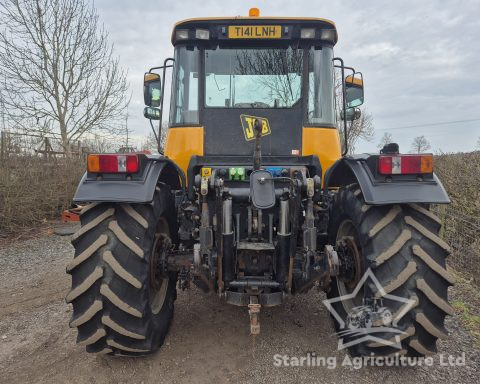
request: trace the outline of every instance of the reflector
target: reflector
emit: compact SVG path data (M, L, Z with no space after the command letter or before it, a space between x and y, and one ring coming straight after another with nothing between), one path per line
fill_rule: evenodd
M421 165L421 160L420 156L402 156L401 159L401 173L404 174L410 174L419 173L421 172L420 163Z
M118 163L117 156L115 155L99 155L100 171L100 172L105 173L117 173L118 171Z

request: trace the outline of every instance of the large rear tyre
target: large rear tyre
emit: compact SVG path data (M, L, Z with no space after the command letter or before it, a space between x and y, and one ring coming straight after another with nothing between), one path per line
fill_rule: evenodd
M439 337L444 337L448 334L444 327L445 315L454 313L447 300L447 288L455 282L446 269L446 258L449 253L449 247L439 236L441 225L440 220L431 212L424 207L416 204L377 206L366 205L360 189L357 185L341 188L336 196L331 213L330 241L341 246L345 254L350 255L348 276L335 278L327 295L329 299L351 294L367 270L371 270L383 289L388 294L412 300L413 306L403 314L407 304L397 300L383 298L383 303L375 301L375 308L380 309L376 325L384 321L381 314L389 308L394 327L402 331L397 340L392 332L380 332L372 334L378 341L366 340L359 343L353 342L349 348L350 353L356 356L385 356L397 353L410 356L422 356L437 353L436 342ZM379 289L371 278L367 278L364 285L355 297L331 304L341 318L346 319L353 308L372 302L371 298L378 298L382 296ZM353 335L347 333L343 340L344 344L357 340L366 335ZM334 318L337 332L345 331Z
M91 204L85 207L81 215L81 229L71 238L75 249L75 257L67 267L67 271L72 277L72 288L65 300L73 305L73 315L69 325L78 329L77 343L86 346L87 352L126 355L140 355L154 352L162 345L173 317L174 301L176 297L176 277L173 273L167 277L159 275L156 266L159 258L170 247L170 233L175 233L175 217L174 204L168 187L157 188L152 204L117 204L111 203Z

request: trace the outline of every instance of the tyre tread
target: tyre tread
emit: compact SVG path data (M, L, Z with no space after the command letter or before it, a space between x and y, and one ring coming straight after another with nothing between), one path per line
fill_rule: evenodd
M164 305L159 314L152 314L149 302L149 260L158 220L165 216L169 224L176 221L173 217L173 197L166 186L162 186L154 195L152 204L129 204L97 203L89 204L83 209L80 217L82 226L72 238L72 243L75 248L75 256L67 267L67 273L72 274L72 290L67 294L66 301L73 304L73 313L70 323L70 327L76 327L78 331L77 343L86 346L87 352L102 354L129 355L139 355L153 352L162 344L172 319L176 276L172 275Z
M448 304L447 288L455 282L445 265L445 260L450 251L450 246L439 236L441 222L428 208L418 204L397 204L389 206L366 205L357 185L353 184L340 189L334 198L334 202L331 213L330 241L335 242L336 230L343 219L350 219L358 230L366 264L365 268L370 267L383 287L385 293L411 299L414 303L391 303L392 317L397 320L397 327L407 332L400 337L402 349L408 356L430 355L436 352L436 339L445 337L448 333L444 326L445 316L453 314L453 308ZM354 355L368 355L372 353L385 356L392 353L392 348L378 342L365 342L350 347L350 352ZM376 335L389 342L393 341L391 333L380 333ZM367 288L378 297L378 289L371 283ZM335 289L326 295L334 298Z

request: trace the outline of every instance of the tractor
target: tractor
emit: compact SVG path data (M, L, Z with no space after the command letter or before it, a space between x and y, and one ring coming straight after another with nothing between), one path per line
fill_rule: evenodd
M401 351L389 344L390 333L376 333L376 339L350 343L350 354L384 356L396 353L418 357L436 352L436 339L445 336L444 319L452 312L446 293L453 280L445 268L449 247L440 237L441 221L430 211L431 204L448 204L449 198L433 170L433 154L401 154L395 142L387 145L378 153L352 155L347 147L349 126L360 114L359 106L364 102L364 76L333 54L338 35L334 22L322 18L260 17L258 9L252 8L247 17L192 18L175 24L171 38L175 55L144 75L144 114L157 137L159 153L90 153L87 158L87 170L78 186L73 202L83 205L80 229L71 237L76 254L66 267L73 285L65 300L74 306L70 326L78 330L77 342L85 347L87 352L115 355L142 355L154 352L163 344L172 320L177 291L195 286L206 293L216 295L229 304L245 307L245 318L253 335L260 333L261 309L282 304L286 298L307 292L313 288L323 290L331 301L332 319L346 319L351 310L371 298L382 298L399 330ZM172 74L168 129L162 127L166 78ZM324 304L311 301L312 312ZM374 277L362 280L367 271Z

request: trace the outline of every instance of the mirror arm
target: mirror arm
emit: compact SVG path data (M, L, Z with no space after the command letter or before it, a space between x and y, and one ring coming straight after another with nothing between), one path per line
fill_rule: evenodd
M343 108L342 115L343 113L344 133L344 149L341 156L345 156L348 152L348 132L347 121L346 94L345 73L345 69L351 70L354 75L356 70L352 67L345 66L343 59L339 57L336 57L332 59L333 62L338 61L340 62L340 65L334 65L334 67L341 69L342 83L342 96Z
M347 122L346 101L345 76L345 68L343 59L339 57L337 57L332 59L332 61L339 61L340 63L341 72L342 82L342 94L343 110L344 136L344 151L342 152L342 156L344 156L348 153L347 126Z
M160 140L162 136L162 128L163 108L164 96L166 71L167 67L173 67L174 59L175 58L167 58L164 60L163 69L163 75L162 77L163 81L163 85L161 91L160 115L158 134L158 150L160 154ZM168 61L169 62L173 63L172 64L167 66Z
M149 73L153 73L154 70L167 68L173 67L173 63L172 65L167 65L169 66L164 65L150 68L149 71ZM171 61L175 60L172 58L168 58L164 61L166 62L168 60L173 60Z
M154 126L151 119L149 119L149 122L153 133L156 141L157 143L157 148L159 151L159 153L163 155L164 154L160 152L160 140L158 136Z

